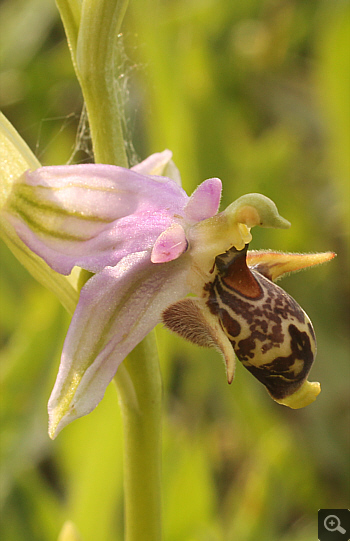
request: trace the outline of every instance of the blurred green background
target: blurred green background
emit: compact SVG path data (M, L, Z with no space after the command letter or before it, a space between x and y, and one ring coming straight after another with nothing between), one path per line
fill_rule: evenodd
M339 257L328 265L286 278L281 285L300 302L313 321L318 339L318 356L310 378L321 382L322 392L315 403L302 410L293 411L272 402L262 386L240 365L232 386L227 385L223 363L215 351L197 349L160 328L157 332L164 383L164 541L316 541L318 508L349 508L349 268L348 264L350 149L350 5L348 1L310 0L131 0L119 42L119 66L115 81L126 102L126 136L132 164L163 148L172 148L188 194L204 179L218 175L224 183L223 207L242 194L254 191L270 196L293 226L289 231L255 230L251 247L304 252L335 250ZM73 520L84 541L123 540L122 438L116 391L111 385L96 411L66 428L53 443L47 436L46 404L53 385L69 318L54 296L37 284L2 244L1 249L1 522L0 537L5 541L56 541L65 520ZM88 134L81 121L82 101L56 5L50 0L4 0L0 7L2 63L0 78L0 107L44 165L92 160Z

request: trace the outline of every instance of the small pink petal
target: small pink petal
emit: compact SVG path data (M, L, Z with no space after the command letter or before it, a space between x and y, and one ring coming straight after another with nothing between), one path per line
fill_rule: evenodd
M221 195L222 185L221 180L217 178L213 178L205 181L194 191L185 207L185 215L187 218L196 222L212 217L217 213L219 207Z
M151 258L152 263L163 263L171 261L178 258L187 248L187 242L185 232L180 224L175 223L159 235L153 247Z

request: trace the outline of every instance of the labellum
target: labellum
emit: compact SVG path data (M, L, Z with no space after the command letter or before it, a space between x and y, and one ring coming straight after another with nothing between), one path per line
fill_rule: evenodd
M223 353L227 368L228 380L230 384L234 374L234 356L236 355L242 363L267 389L272 398L276 401L294 408L302 407L313 401L321 390L319 384L306 381L316 353L316 340L312 324L308 316L293 298L272 281L282 274L331 259L335 254L281 254L269 252L248 252L249 267L247 263L247 244L241 251L234 247L216 257L212 280L204 286L203 298L188 298L171 305L163 314L163 321L168 328L190 341L203 346L214 346Z
M315 336L311 322L307 315L291 296L268 278L253 269L249 269L246 263L246 248L240 252L233 248L225 254L216 258L217 273L213 282L208 284L209 296L207 303L209 310L219 318L222 328L229 339L238 358L253 375L266 386L273 398L282 399L300 387L310 371L316 351Z

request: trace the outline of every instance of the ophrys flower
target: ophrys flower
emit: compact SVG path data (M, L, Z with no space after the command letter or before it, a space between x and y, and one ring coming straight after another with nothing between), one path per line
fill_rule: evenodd
M232 381L236 354L246 367L265 384L273 397L284 404L300 407L312 401L319 391L318 384L306 383L315 349L311 324L298 305L271 281L284 271L287 257L287 271L330 259L332 254L319 255L312 262L308 256L283 256L269 253L248 255L248 262L257 268L251 272L246 264L246 250L251 238L250 228L254 226L287 228L291 224L279 216L275 203L260 194L249 194L240 198L217 215L221 193L221 181L215 178L204 181L189 198L181 187L179 174L171 159L171 153L166 151L150 157L130 170L114 166L98 164L46 167L25 173L14 185L4 212L22 240L57 272L68 275L76 265L94 274L84 286L65 341L58 376L49 403L50 435L54 436L67 423L89 412L97 405L123 359L163 317L166 325L188 339L205 346L215 345L225 357L228 381ZM190 293L196 297L186 297Z

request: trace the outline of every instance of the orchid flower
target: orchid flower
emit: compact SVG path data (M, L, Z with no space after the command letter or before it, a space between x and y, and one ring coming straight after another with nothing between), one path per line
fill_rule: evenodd
M218 214L222 182L216 178L205 180L189 197L181 187L180 175L172 160L170 150L153 155L131 169L101 164L93 164L43 167L23 174L14 185L4 213L24 243L58 273L68 276L76 265L94 274L84 286L65 341L58 376L49 402L50 434L53 438L69 422L90 412L99 402L122 361L139 342L161 321L172 331L197 344L217 348L224 357L228 382L233 380L236 356L265 386L275 400L291 407L302 407L314 400L320 390L319 384L306 381L316 352L315 336L309 318L294 300L272 281L282 274L331 259L332 253L307 255L247 251L253 226L286 228L291 225L280 216L274 202L260 194L244 195Z

